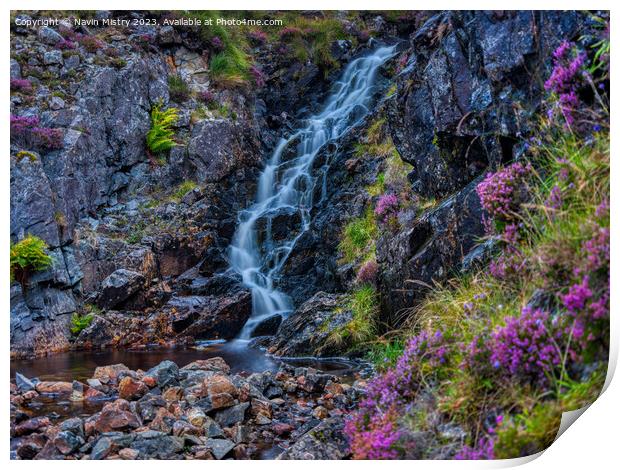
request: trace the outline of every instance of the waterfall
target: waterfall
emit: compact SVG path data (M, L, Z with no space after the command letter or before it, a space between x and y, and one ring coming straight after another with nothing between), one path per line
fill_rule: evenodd
M360 122L369 111L376 89L377 73L381 65L395 54L395 46L385 46L377 49L369 55L355 59L347 65L339 81L335 83L321 111L305 120L302 126L289 137L280 140L259 179L256 200L253 205L239 213L237 227L228 252L230 267L242 276L243 282L252 291L252 315L240 333L240 339L249 339L257 324L276 313L285 316L292 310L292 302L288 296L274 287L274 282L298 239L309 228L316 178L312 173L313 162L319 151L325 143L338 139ZM274 237L271 224L276 216L286 218L298 226L284 237Z

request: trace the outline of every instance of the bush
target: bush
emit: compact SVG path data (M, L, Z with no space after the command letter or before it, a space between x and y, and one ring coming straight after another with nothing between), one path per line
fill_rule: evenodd
M176 144L173 140L174 133L172 126L176 123L178 116L178 110L175 108L170 108L164 111L161 110L161 103L153 106L151 113L151 128L148 132L146 138L147 149L154 154L160 154L168 151Z
M178 75L172 75L168 77L169 94L172 100L179 103L185 102L189 99L190 91L188 86L186 82Z
M345 227L342 240L339 247L343 253L345 262L350 262L371 250L370 247L377 235L377 227L371 210L368 210L364 216L350 221Z
M73 334L77 336L80 332L89 326L92 322L93 318L93 314L81 315L74 313L71 318L71 325L70 330Z
M27 237L15 244L11 244L10 251L10 268L11 278L16 280L24 285L32 273L46 269L52 265L52 259L47 253L47 244L40 238L29 234Z

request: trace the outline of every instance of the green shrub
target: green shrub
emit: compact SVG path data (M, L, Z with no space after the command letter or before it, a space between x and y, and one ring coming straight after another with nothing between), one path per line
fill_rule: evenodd
M11 278L16 280L24 285L30 275L34 272L44 270L52 265L52 259L47 253L47 244L40 238L29 234L27 237L15 244L11 244L10 251L10 268Z
M154 154L160 154L169 150L176 144L173 140L174 132L172 127L176 122L178 118L178 110L175 108L170 108L164 111L161 110L161 103L153 106L151 113L151 128L148 132L146 138L147 148Z
M350 221L345 227L342 240L339 247L343 253L345 262L351 262L363 255L370 252L374 252L372 245L377 235L377 228L375 219L371 209L368 209L363 217L357 218Z
M70 331L75 335L77 335L91 324L93 319L93 314L81 315L74 313L71 318L71 324Z
M350 294L346 307L352 311L352 319L347 324L333 332L330 338L330 342L334 344L341 344L346 342L350 346L357 346L373 337L376 330L376 317L379 310L378 294L374 287L366 285L357 289Z
M172 75L168 77L169 94L172 100L176 102L180 103L184 102L188 100L190 95L190 91L187 83L178 75Z
M175 201L180 201L186 194L194 189L199 186L195 182L190 180L185 180L187 181L182 182L172 194L171 199Z

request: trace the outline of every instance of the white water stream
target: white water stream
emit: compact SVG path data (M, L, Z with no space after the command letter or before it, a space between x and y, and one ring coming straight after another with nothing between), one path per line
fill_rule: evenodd
M303 126L286 139L281 139L260 176L255 204L239 213L238 225L229 248L229 266L241 275L244 283L252 292L252 315L240 333L240 339L249 339L257 324L275 314L287 315L292 309L292 304L288 296L274 287L274 282L300 236L309 228L317 175L312 174L313 162L319 151L327 142L337 140L358 123L368 114L376 89L379 67L395 54L395 46L379 47L369 55L355 59L347 65L339 81L335 83L321 112L305 120ZM287 236L274 238L271 229L273 216L296 217L301 226Z

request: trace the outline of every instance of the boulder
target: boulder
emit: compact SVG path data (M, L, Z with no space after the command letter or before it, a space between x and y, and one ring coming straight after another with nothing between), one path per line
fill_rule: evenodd
M156 380L157 386L163 389L167 387L178 385L179 373L179 368L174 362L167 360L157 365L146 372L145 376L154 378Z
M144 287L144 277L139 273L125 269L118 269L104 279L101 285L101 290L98 299L98 303L101 308L110 309L120 305L138 291Z
M347 458L350 454L348 441L344 432L344 423L342 418L331 418L325 420L320 424L309 431L299 438L293 445L278 456L276 460L341 460Z
M119 393L119 397L128 400L134 400L138 399L147 393L150 389L141 381L135 379L129 376L125 376L119 383L118 389Z
M338 294L328 294L324 292L319 292L303 304L293 313L283 321L275 337L271 340L269 352L282 356L292 356L311 355L324 356L337 355L339 351L337 347L328 341L330 334L336 329L344 325L351 320L353 314L347 309L342 307L345 301L345 296Z

